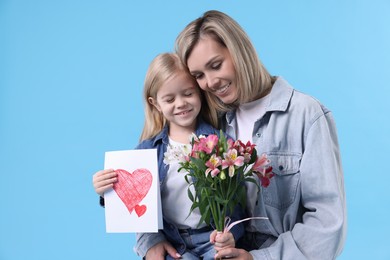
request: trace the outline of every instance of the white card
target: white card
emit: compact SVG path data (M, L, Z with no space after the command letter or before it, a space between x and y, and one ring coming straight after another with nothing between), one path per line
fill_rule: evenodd
M162 214L157 161L157 149L145 149L143 150L134 150L112 151L105 153L105 161L104 168L107 169L111 168L118 172L118 182L114 184L114 189L108 191L104 194L105 202L106 232L111 233L155 232L163 228Z

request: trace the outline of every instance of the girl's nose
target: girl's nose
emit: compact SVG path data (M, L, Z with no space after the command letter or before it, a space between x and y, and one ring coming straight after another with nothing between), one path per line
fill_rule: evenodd
M186 105L187 104L187 100L186 102L185 98L178 98L176 99L177 103L176 102L177 107L182 107Z

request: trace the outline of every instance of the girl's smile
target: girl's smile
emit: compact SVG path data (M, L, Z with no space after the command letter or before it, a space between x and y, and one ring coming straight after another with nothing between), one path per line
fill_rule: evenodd
M190 76L184 72L178 72L178 75L166 81L159 89L155 98L157 99L149 98L149 102L155 106L157 110L161 112L169 124L170 130L175 129L179 131L194 131L196 126L196 120L201 108L201 102L200 91L195 81Z

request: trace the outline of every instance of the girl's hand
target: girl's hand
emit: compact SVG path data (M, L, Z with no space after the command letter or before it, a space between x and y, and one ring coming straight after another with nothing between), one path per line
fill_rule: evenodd
M166 259L166 255L172 256L170 257L174 259L179 259L182 257L181 256L176 250L169 242L165 241L158 243L149 249L145 257L146 260L162 260Z
M108 189L113 188L114 183L117 182L117 173L112 169L105 169L107 170L103 170L96 172L93 176L93 180L92 180L95 191L98 195L103 196L105 191L110 190Z
M210 242L213 244L216 251L220 251L220 250L228 248L234 248L235 246L235 240L231 232L218 232L215 230L211 233L210 238Z

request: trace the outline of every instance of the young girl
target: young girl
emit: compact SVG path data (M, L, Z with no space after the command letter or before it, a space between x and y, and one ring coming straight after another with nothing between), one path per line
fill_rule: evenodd
M178 172L179 165L174 163L169 165L164 164L164 154L167 150L167 145L180 146L190 143L189 137L193 132L197 135L206 135L219 133L216 129L205 121L216 123L216 115L209 110L207 105L202 106L202 99L200 90L196 82L176 54L165 53L157 56L152 62L147 73L144 86L144 98L146 102L144 128L140 139L141 143L135 149L142 149L157 148L164 228L157 233L143 233L137 234L137 244L135 248L138 255L152 260L165 258L158 247L163 248L170 243L175 247L164 248L168 255L166 259L182 257L182 259L214 259L215 250L235 246L235 242L243 235L243 225L239 224L233 227L225 240L214 245L215 231L213 232L210 226L198 226L201 215L199 211L195 210L188 216L192 204L186 193L188 186L183 174ZM116 174L114 170L108 169L96 173L93 178L93 184L97 193L102 197L105 190L111 189L116 181ZM243 218L240 212L234 212L232 219Z

